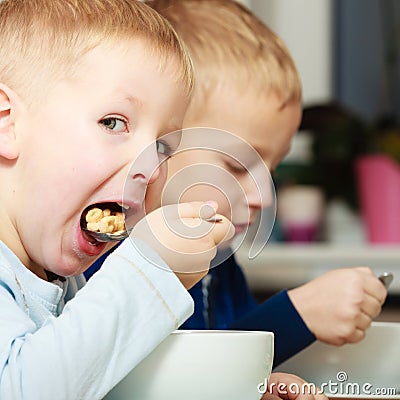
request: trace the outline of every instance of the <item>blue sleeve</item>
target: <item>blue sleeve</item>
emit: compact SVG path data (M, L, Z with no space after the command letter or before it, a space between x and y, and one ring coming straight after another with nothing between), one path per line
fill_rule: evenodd
M286 289L270 298L243 317L230 324L229 329L242 330L255 330L272 331L275 335L275 347L274 368L284 361L297 353L312 343L316 339L312 332L307 327L290 300Z
M236 262L234 256L230 256L216 267L211 269L209 273L203 280L198 283L189 291L195 303L195 313L183 324L182 329L228 329L230 324L242 316L247 314L257 307L257 303L250 291L245 279L243 272Z
M190 294L194 302L194 313L181 325L180 329L193 330L201 330L210 329L208 319L204 309L203 297L203 281L200 281L189 290L189 294Z

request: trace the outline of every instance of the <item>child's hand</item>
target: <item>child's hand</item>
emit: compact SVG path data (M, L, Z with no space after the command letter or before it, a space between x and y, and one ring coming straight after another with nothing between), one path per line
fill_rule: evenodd
M357 267L355 268L346 268L330 271L306 284L288 292L290 299L308 327L320 342L336 345L342 345L346 343L356 343L363 339L366 331L375 317L379 315L387 294L385 287L368 267Z
M280 399L291 400L328 400L328 397L325 396L319 388L305 381L299 377L291 374L276 372L278 373L272 373L268 382L268 392L263 396L261 400L276 400Z
M220 243L233 237L235 229L228 219L216 213L217 206L216 202L191 202L165 206L157 209L149 214L138 223L134 228L131 235L143 240L156 250L160 256L176 274L187 289L191 287L207 274L210 264L216 253L216 246ZM206 220L214 216L220 218L221 222L207 222Z

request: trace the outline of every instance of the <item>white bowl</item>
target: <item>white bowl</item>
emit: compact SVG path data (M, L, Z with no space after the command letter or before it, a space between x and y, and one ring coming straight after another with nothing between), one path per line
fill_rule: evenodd
M400 323L388 322L373 322L371 326L367 331L365 339L359 343L346 345L339 347L331 346L316 342L298 354L276 368L276 370L293 373L300 376L309 382L315 383L319 387L323 386L325 393L331 398L355 398L378 399L400 399Z
M174 332L164 341L121 382L108 394L105 400L215 400L259 400L261 396L258 391L259 385L269 378L273 361L273 332L235 331L189 331L179 330Z

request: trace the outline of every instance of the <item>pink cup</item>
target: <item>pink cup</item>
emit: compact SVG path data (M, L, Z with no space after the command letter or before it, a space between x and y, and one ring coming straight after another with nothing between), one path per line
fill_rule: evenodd
M312 242L317 240L323 216L324 206L324 196L321 188L309 185L292 185L280 189L277 198L277 216L282 228L285 240L289 242Z
M395 161L384 155L372 155L362 157L357 160L355 165L358 187L358 191L362 214L365 224L368 241L374 243L400 243L400 167Z

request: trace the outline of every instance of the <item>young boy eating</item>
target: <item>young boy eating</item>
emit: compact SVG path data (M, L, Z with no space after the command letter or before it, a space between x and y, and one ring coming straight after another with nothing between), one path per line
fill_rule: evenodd
M113 0L5 0L0 2L0 223L0 399L54 400L100 399L192 312L192 300L186 291L204 275L218 243L230 236L231 225L224 216L217 225L202 221L200 215L204 202L188 203L160 209L144 218L143 200L147 185L157 182L166 173L157 165L170 155L167 144L158 139L164 133L179 129L188 103L192 85L191 65L178 37L166 22L153 10L139 1ZM82 218L95 208L104 209L110 206L122 212L135 224L131 236L108 258L101 271L86 286L82 272L111 246L84 233ZM172 223L182 219L186 227L205 223L210 228L203 238L180 235L169 230L163 218L170 215ZM180 263L180 252L186 252L201 270L191 271ZM206 219L215 215L216 204L208 202ZM145 150L146 158L140 163L131 163ZM130 196L124 198L123 191L128 185ZM146 233L146 225L151 227L153 236Z

